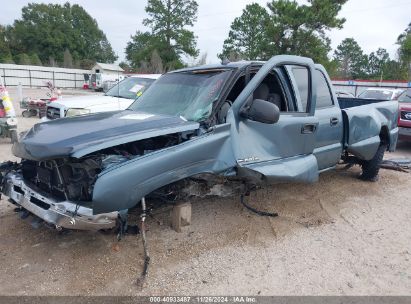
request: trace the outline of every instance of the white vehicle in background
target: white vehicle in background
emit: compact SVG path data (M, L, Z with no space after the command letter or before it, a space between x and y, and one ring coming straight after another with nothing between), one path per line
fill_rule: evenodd
M104 94L79 96L68 98L64 98L48 104L47 107L45 120L53 120L59 118L76 116L94 113L122 110L127 108L157 79L162 75L160 74L139 74L137 75L133 75L121 81Z
M397 100L399 96L404 90L405 89L400 89L380 88L367 88L366 90L361 93L356 97L360 98L365 99L388 100Z
M355 95L347 91L341 90L336 90L335 93L337 96L338 97L351 98L355 98Z
M100 73L96 73L91 75L91 88L95 90L96 91L102 91L104 88L105 83L109 82L111 83L115 82L116 83L122 81L125 77L125 75L121 74L112 74Z

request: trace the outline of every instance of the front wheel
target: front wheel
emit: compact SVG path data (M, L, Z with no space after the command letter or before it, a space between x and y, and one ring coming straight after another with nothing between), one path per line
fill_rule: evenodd
M11 130L10 133L11 143L13 144L17 142L18 140L17 130Z
M385 144L381 144L378 148L378 149L376 153L372 159L367 161L362 161L361 165L362 169L362 173L360 177L360 179L368 181L377 181L378 179L378 175L383 159L384 154L387 149L387 145Z

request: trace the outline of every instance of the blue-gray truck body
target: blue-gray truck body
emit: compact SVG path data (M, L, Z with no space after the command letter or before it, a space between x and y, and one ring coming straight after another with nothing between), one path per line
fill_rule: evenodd
M57 120L36 125L13 146L13 153L22 159L21 163L3 166L2 192L10 198L12 202L56 227L97 230L112 227L119 212L135 207L142 198L168 186L202 176L213 176L225 180L247 184L269 184L281 182L316 182L321 172L334 168L343 156L355 158L360 163L372 160L382 144L386 150L395 151L398 134L397 122L398 106L397 101L385 101L364 105L359 99L355 105L337 99L326 71L310 59L293 56L277 56L266 62L244 62L186 69L168 73L150 87L140 99L126 111L111 112ZM170 106L181 101L188 103L173 115L166 114L175 110ZM199 108L193 109L181 85L195 96L193 103ZM195 81L200 85L191 87L190 81ZM162 93L168 100L158 100ZM181 185L178 191L185 191Z

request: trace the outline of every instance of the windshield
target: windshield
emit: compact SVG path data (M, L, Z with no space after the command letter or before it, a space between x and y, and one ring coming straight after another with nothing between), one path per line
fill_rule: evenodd
M387 100L391 100L393 95L393 92L388 90L367 90L363 92L357 97L362 98L368 99Z
M411 103L411 89L409 89L405 91L399 96L398 101L401 102L407 102Z
M108 96L124 98L129 99L135 99L141 95L143 91L149 87L155 80L154 79L134 77L129 77L120 82L107 91L105 95Z
M200 121L205 119L211 114L213 102L219 98L222 88L230 73L230 70L210 70L206 71L194 71L173 73L165 74L157 81L135 102L130 106L130 110L141 111L156 114L163 114L173 116L180 116L191 121Z

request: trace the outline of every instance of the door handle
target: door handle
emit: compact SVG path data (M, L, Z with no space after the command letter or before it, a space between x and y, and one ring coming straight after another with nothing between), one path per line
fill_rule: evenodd
M312 124L308 123L310 124L305 124L302 126L301 133L304 134L310 134L315 132L317 128L317 124Z
M330 119L330 125L333 126L338 124L339 123L339 119L335 117L334 117Z

